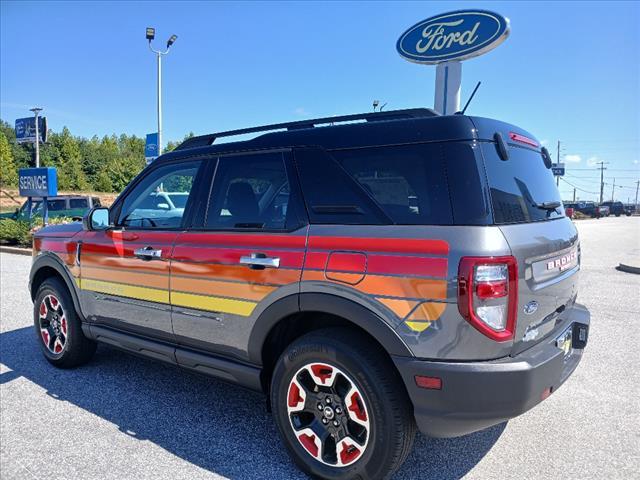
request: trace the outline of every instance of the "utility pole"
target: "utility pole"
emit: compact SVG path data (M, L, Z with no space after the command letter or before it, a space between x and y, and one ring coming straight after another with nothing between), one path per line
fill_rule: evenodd
M560 161L560 145L561 143L558 139L557 146L557 161L556 163L559 167ZM557 187L559 187L559 183L560 177L559 174L556 178L557 183Z
M603 201L604 187L603 173L605 169L604 165L609 163L610 162L605 162L601 161L596 163L600 165L601 174L601 178L600 195L600 203L604 202Z
M614 195L615 197L615 177L613 180L612 194L611 201L614 202L615 200Z
M34 113L35 117L35 168L39 168L40 164L39 151L39 140L40 142L39 133L39 127L38 116L42 109L43 108L35 107L29 110Z
M634 204L636 207L637 210L638 200L638 194L640 186L640 181L639 179L636 183L637 187L636 189L635 202Z
M576 189L574 186L573 193L573 202L577 201L576 200Z

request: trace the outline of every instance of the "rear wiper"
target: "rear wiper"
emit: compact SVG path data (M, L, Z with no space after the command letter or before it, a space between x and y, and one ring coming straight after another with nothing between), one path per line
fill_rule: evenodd
M558 201L548 201L550 202L534 203L535 207L540 209L547 210L554 210L560 207L562 202Z

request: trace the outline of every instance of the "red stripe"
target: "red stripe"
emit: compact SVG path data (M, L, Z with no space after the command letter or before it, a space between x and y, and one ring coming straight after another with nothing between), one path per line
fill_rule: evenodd
M363 273L366 271L367 263L367 256L363 253L332 252L329 257L329 260L327 264L327 270L336 271L348 271L352 272Z
M441 255L447 255L449 252L449 245L445 240L389 238L368 238L317 236L309 237L309 248L313 249L369 251L382 252L407 253L415 253Z
M65 241L61 240L53 240L44 238L40 241L38 249L46 251L59 252L74 253L76 246L76 242Z
M447 274L448 258L417 257L413 256L385 255L367 254L367 274L387 274L424 276L445 278ZM330 252L309 252L306 259L304 269L326 270L324 269L351 272L361 272L360 264L356 263L341 262L334 264L333 260L327 269L327 260Z
M257 247L249 249L236 248L194 248L183 246L178 246L174 248L173 259L180 261L191 261L221 264L239 264L241 256L248 256L252 253L263 253L267 256L280 258L280 266L284 268L302 268L304 256L304 252L288 251L273 251Z
M447 258L432 258L422 257L400 256L370 255L368 258L368 264L367 273L416 275L445 278L447 274Z

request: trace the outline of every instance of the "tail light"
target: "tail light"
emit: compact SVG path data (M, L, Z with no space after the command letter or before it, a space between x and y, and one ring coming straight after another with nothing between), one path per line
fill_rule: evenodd
M512 255L503 257L463 257L460 262L458 276L458 307L461 314L473 327L488 337L496 341L507 341L513 339L517 313L517 261Z

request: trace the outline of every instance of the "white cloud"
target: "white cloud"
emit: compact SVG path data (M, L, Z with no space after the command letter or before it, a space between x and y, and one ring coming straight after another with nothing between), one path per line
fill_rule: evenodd
M596 166L599 160L600 159L596 156L591 156L587 161L588 166Z
M578 163L582 160L580 155L574 154L568 154L570 155L565 155L564 158L565 162L572 163Z
M546 139L544 139L540 141L540 144L543 146L547 146L548 144L548 140Z
M299 107L294 110L294 114L300 116L308 116L309 114L309 112L303 107Z

